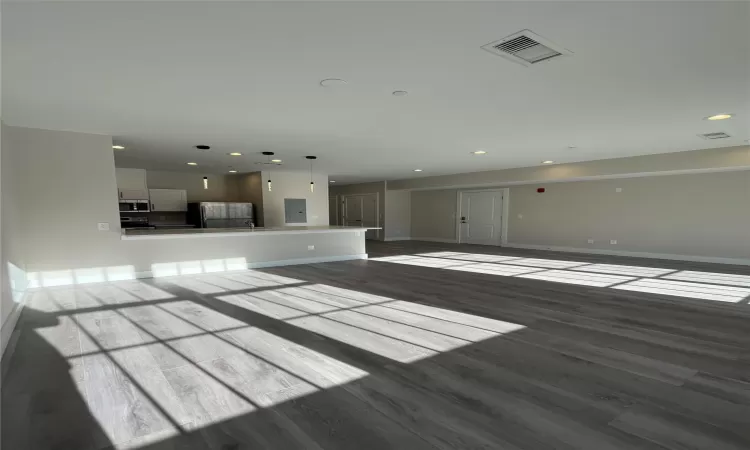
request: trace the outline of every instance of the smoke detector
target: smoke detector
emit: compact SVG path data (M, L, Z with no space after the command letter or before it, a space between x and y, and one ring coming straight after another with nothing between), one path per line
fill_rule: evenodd
M712 140L729 138L732 137L728 134L724 132L712 132L714 133L699 134L698 136L704 139L708 140Z
M574 53L542 37L527 29L526 29L496 41L492 42L481 47L482 49L527 67L542 62L555 58L563 56L570 56Z

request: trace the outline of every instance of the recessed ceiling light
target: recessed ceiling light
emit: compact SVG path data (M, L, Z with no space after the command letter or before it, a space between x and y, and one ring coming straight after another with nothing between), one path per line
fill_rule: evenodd
M407 96L408 94L408 92L403 90L395 90L397 91L393 91L392 94L394 96Z
M421 172L424 170L420 169L415 169L412 171L417 172Z
M706 117L705 120L709 120L713 121L718 120L723 120L728 119L733 117L733 114L725 113L721 113L723 114L719 114L711 116Z
M347 84L347 81L342 79L334 78L328 78L330 79L325 79L319 82L322 87L330 87L339 86Z
M570 145L566 148L571 149L576 149L577 147L578 146Z
M230 156L241 156L242 154L243 153L236 152L232 152L227 154Z
M124 146L118 145L114 145L111 147L115 150L124 150L125 148Z
M237 173L237 170L230 170L227 172L232 173Z
M543 163L541 164L552 164L555 162L551 160L546 160L541 162Z
M280 163L283 161L279 159L272 159L271 162L276 163Z
M487 153L485 150L477 150L470 153L477 155L483 155Z
M197 166L197 163L193 162L189 162L185 164L188 164L186 165Z
M211 147L208 145L196 145L195 148L201 150L209 150Z
M329 183L334 183L337 181L333 180L329 180Z

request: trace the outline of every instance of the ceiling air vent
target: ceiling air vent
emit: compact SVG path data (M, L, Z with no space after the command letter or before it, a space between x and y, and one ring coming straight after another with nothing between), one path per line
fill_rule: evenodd
M714 133L699 134L698 136L704 139L708 140L723 139L731 137L730 135L724 132L712 132Z
M528 67L529 66L561 56L569 56L573 54L571 51L559 46L529 30L524 30L506 37L500 40L482 46L481 48L489 52L503 57L512 61Z

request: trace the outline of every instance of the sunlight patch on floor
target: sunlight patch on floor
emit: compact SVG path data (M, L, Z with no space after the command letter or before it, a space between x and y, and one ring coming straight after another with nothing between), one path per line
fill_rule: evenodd
M453 252L433 252L431 253L427 253L417 254L417 256L433 257L480 262L500 262L521 259L521 257L517 257L486 254L477 254Z
M702 283L719 284L724 285L744 287L750 287L750 276L746 275L740 275L719 273L715 273L692 271L679 271L679 272L668 275L662 278L674 280L691 281Z
M616 289L660 294L726 302L739 302L750 296L750 289L716 285L675 281L660 279L642 279L628 283L613 287Z
M390 262L396 262L401 264L421 266L425 267L444 268L456 266L460 266L470 264L468 261L460 261L449 259L443 259L413 256L376 258L372 260Z
M644 267L624 265L602 264L591 264L589 265L581 266L572 268L571 270L578 271L592 272L625 276L644 277L657 277L676 271L671 269Z
M217 299L252 312L283 321L293 325L400 362L409 363L501 334L521 329L520 325L398 300L386 297L364 294L357 291L322 285L299 287L232 295L220 295Z
M384 296L260 272L248 270L240 272L183 275L161 280L155 284L134 280L70 287L57 287L31 292L27 314L38 325L34 331L70 364L70 377L77 381L82 398L104 434L100 442L118 449L135 448L369 376L368 372L346 363L346 352L341 352L341 360L315 350L316 344L331 349L321 338L309 340L302 345L260 328L218 309L211 302L239 307L372 353L392 362L411 363L523 328L525 326L465 313L408 302ZM208 303L184 299L178 289L184 289ZM476 262L450 260L445 265L484 265ZM177 270L196 271L199 265L177 265ZM516 272L536 269L516 266Z
M452 270L489 274L503 276L512 276L541 271L547 269L525 266L518 266L507 264L501 264L482 263L480 264L473 264L455 267L447 267L447 269Z
M629 277L591 273L580 273L561 270L548 270L546 271L518 275L519 278L523 278L550 281L561 283L572 284L587 286L606 287L636 279L633 277Z
M515 257L507 257L500 255L475 254L455 252L432 252L415 255L406 255L372 258L371 261L387 262L493 275L514 277L537 280L596 287L612 287L618 289L728 302L741 302L750 296L750 289L742 289L738 287L750 287L750 276L692 271L680 271L665 268L607 264L596 264L573 261ZM476 264L453 265L459 260L470 261L487 261Z

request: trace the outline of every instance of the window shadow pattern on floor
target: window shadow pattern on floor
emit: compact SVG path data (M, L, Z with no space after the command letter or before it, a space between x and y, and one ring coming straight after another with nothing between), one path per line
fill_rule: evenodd
M461 347L523 329L522 325L258 271L168 277L150 281L132 280L32 290L22 324L28 346L42 348L54 363L55 383L42 376L25 384L42 389L36 398L63 393L74 406L54 406L50 412L90 417L90 426L81 425L59 429L35 429L34 423L26 424L28 434L16 433L20 443L9 444L24 449L44 448L43 442L63 443L68 448L151 448L201 431L214 424L225 422L302 397L335 388L369 376L368 368L331 350L322 335L357 352L370 354L375 368L393 364L411 364ZM12 387L23 381L10 379Z
M379 257L370 259L375 261L459 271L520 278L596 287L607 287L620 290L640 292L723 302L741 303L750 297L750 276L733 274L715 273L648 267L608 264L598 264L574 261L443 251L417 254Z

